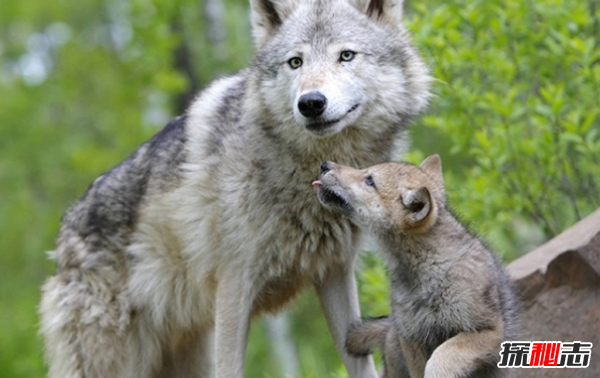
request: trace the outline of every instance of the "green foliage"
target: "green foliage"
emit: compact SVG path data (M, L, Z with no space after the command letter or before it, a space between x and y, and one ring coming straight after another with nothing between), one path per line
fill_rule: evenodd
M248 65L253 53L246 0L225 0L224 34L220 39L210 35L202 0L85 0L77 2L5 0L0 15L0 376L10 377L42 377L41 341L36 335L39 286L55 269L43 252L53 249L60 216L96 176L122 160L182 108L181 96L205 87L214 76L228 74ZM448 191L452 204L511 258L534 243L555 234L598 206L600 171L600 5L598 0L569 1L565 0L432 0L409 3L408 17L417 47L423 52L436 80L431 108L414 126L414 147L408 157L416 162L432 152L442 153ZM303 377L345 377L314 294L301 295L291 314L292 332L298 348ZM381 259L367 253L359 279L363 313L374 317L389 311L387 279ZM261 319L253 325L248 353L248 377L279 376ZM537 240L530 237L534 232L543 232Z
M420 121L422 129L415 136L417 145L423 150L442 152L449 197L465 218L487 233L511 259L530 247L520 231L524 227L532 233L537 226L548 239L600 206L600 16L600 6L597 0L487 1L450 0L413 3L414 11L411 24L417 44L429 60L435 78L433 107Z

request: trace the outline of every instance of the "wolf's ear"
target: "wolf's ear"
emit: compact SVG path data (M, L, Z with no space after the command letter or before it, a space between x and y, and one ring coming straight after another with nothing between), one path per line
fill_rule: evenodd
M433 154L425 159L420 165L420 168L430 176L436 183L440 188L443 188L443 178L441 158L438 154Z
M291 0L250 0L251 10L251 17L253 34L254 36L256 45L260 47L265 42L272 36L282 23L292 12L296 8L297 1Z
M429 191L425 186L414 190L409 190L402 196L402 203L408 211L408 214L405 219L408 226L417 226L427 219L432 212L433 207L432 204L432 199Z
M349 2L362 12L375 20L388 22L394 25L400 24L402 20L403 10L403 0L350 0Z

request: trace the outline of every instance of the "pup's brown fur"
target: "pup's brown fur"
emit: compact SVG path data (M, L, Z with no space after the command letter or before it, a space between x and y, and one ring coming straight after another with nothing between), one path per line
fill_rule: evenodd
M517 302L511 282L499 262L480 240L470 234L446 208L441 163L438 154L427 158L419 167L406 163L385 163L362 170L358 170L333 163L323 163L320 181L315 181L319 198L324 205L343 213L360 226L369 230L378 239L388 261L392 295L392 314L388 317L368 320L352 328L348 334L346 345L349 352L355 355L369 354L375 346L383 348L385 362L384 377L504 377L504 371L496 368L501 341L515 339Z

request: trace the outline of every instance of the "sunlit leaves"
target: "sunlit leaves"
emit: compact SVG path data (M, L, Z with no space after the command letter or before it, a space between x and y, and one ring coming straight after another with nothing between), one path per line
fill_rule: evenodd
M541 1L478 1L452 0L434 4L414 4L413 30L419 47L426 55L433 68L433 76L444 82L434 85L435 99L429 114L421 118L420 123L441 132L446 142L440 147L418 142L421 131L416 132L416 145L425 149L457 156L462 165L445 164L449 196L464 215L486 233L496 234L494 242L511 258L528 247L531 240L517 232L524 222L542 229L547 237L556 234L600 205L600 138L599 134L600 84L599 12L590 1L545 0Z

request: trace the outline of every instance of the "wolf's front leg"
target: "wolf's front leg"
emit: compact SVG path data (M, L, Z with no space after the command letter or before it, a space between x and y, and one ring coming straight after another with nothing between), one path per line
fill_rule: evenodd
M215 332L216 378L242 378L244 374L244 360L250 321L250 315L256 292L255 288L257 284L243 275L237 274L226 274L221 276L218 285L216 297Z
M331 334L348 372L349 377L354 378L376 378L377 374L371 356L357 357L350 356L345 349L345 337L350 325L357 322L361 319L359 306L357 289L353 270L351 263L349 265L332 273L321 282L316 283L316 288L327 323Z

